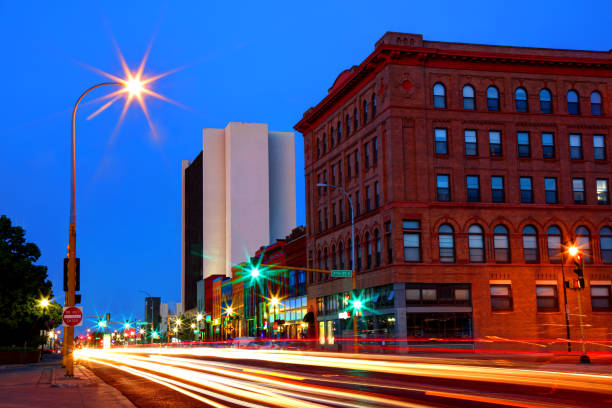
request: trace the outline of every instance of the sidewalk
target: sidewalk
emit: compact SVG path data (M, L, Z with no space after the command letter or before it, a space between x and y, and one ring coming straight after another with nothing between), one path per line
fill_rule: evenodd
M72 408L108 408L112 407L125 408L134 408L133 404L117 390L105 383L83 366L75 365L75 376L71 378L64 377L65 370L61 366L61 359L55 357L41 361L41 363L25 365L10 365L0 366L0 408L17 407Z

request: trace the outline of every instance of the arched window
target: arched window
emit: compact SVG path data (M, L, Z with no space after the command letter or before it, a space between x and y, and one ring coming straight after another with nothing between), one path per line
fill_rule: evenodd
M519 112L527 112L528 110L528 104L527 93L525 89L521 87L520 87L516 89L515 94L515 99L516 111Z
M436 83L433 88L434 107L437 108L446 108L445 88L443 84L441 83Z
M505 226L500 224L494 228L494 248L495 262L506 263L510 262L510 254L509 235L508 230Z
M600 242L601 254L602 262L606 264L612 263L612 228L605 226L600 231Z
M354 121L354 131L358 131L357 130L359 126L359 117L357 108L354 108L354 117L353 115Z
M354 269L353 260L354 253L351 239L348 240L347 249L347 257L349 265L350 267L348 268L352 270Z
M475 224L469 227L468 232L469 254L470 262L477 263L485 262L484 243L483 229L479 225Z
M355 239L355 244L357 253L356 266L357 271L361 271L362 259L362 250L359 236L358 235Z
M321 140L317 138L316 143L317 159L320 158L321 154L320 141Z
M336 141L335 139L334 130L334 126L332 125L330 129L330 141L331 147L334 147Z
M347 137L350 136L350 117L347 113L345 119L346 133Z
M539 259L538 242L537 230L531 225L528 225L524 227L522 232L523 236L523 249L524 259L525 263L537 263Z
M324 268L322 269L329 269L329 257L328 250L326 247L324 250Z
M487 109L490 111L499 111L500 106L499 105L499 94L498 90L495 86L491 86L487 88Z
M362 108L363 114L363 125L365 125L367 123L368 119L368 114L367 101L365 100L364 99Z
M602 115L602 100L601 95L599 92L595 91L593 92L592 92L590 97L591 107L591 114L597 116Z
M344 269L345 267L345 257L343 243L341 242L339 242L338 247L339 261L339 265L340 269Z
M540 91L540 107L541 113L549 114L552 113L552 101L551 92L547 89L545 88Z
M323 142L322 149L322 153L323 155L326 154L327 148L327 137L326 133L323 133L322 142Z
M370 234L366 232L365 236L366 244L366 250L367 248L366 255L366 269L371 269L372 265L372 243L370 239Z
M447 263L451 263L455 262L454 232L452 226L448 224L444 224L439 227L439 252L440 262Z
M474 88L470 85L465 85L462 92L463 98L463 108L466 110L475 110L475 95Z
M323 269L323 259L321 254L321 250L319 250L317 256L319 265L319 269Z
M376 229L374 232L375 248L376 252L375 261L376 266L380 266L381 262L381 238L378 230Z
M573 114L575 115L579 114L579 97L577 92L573 90L569 90L567 94L567 109L569 114Z
M591 246L590 233L588 229L584 226L579 226L576 230L576 238L575 245L579 248L580 252L584 254L584 259L585 263L591 263L593 262Z
M552 226L547 229L547 240L549 263L561 263L561 258L562 246L561 248L562 241L562 237L561 230L555 225Z
M342 127L340 119L339 121L338 119L336 128L337 130L337 143L340 144L342 137Z
M377 111L376 99L376 95L374 92L372 95L372 104L371 102L372 110L372 117L373 119L376 115Z
M333 269L337 269L337 262L336 253L336 249L335 245L332 245L331 250L332 268Z

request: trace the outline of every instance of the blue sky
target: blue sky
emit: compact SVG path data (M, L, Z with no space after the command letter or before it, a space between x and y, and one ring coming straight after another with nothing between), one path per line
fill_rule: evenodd
M136 67L153 38L146 72L153 75L181 67L185 68L156 82L152 89L180 103L184 108L149 98L148 105L159 139L155 140L140 109L133 105L114 139L110 138L121 112L121 102L91 120L86 119L101 103L81 105L77 122L77 251L81 261L85 315L111 312L114 319L144 316L143 289L167 302L180 301L180 235L181 159L194 159L201 149L201 128L224 127L230 121L267 122L271 130L289 131L307 109L320 101L341 71L359 63L373 51L374 43L387 31L420 33L427 40L557 48L605 50L612 48L612 4L606 1L520 1L418 2L327 1L319 2L106 1L30 2L0 1L0 32L3 56L0 142L0 211L27 230L27 238L42 249L41 264L47 265L57 295L63 300L60 275L68 237L70 109L81 92L105 78L85 67L84 63L119 76L122 70L113 45L113 36L130 66ZM296 134L298 224L304 224L303 145L301 135ZM102 90L88 98L89 102L109 91Z

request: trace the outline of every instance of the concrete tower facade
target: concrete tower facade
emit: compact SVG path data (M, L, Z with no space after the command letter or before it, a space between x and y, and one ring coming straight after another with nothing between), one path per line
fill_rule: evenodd
M248 259L257 249L289 234L296 224L294 132L269 132L267 124L230 122L225 129L203 129L202 172L201 189L194 183L185 182L189 167L183 164L184 189L192 185L202 197L202 278L221 275L231 276L231 267ZM189 226L183 225L182 268L182 288L183 302L190 305L187 287L191 284L185 279L187 259L195 254L186 242L186 231ZM184 199L194 192L183 191L183 216L190 212L188 207L193 201Z

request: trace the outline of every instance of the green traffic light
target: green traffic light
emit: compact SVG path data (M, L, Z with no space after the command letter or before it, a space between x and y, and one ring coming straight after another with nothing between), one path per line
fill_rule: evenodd
M354 309L360 311L362 307L362 303L359 299L353 301L353 307Z
M259 269L256 267L254 267L250 272L251 277L255 278L259 277L260 273Z

